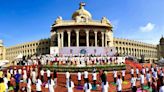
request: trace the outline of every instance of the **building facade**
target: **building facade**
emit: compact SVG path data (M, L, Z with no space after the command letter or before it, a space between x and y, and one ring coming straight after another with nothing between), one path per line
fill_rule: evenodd
M93 20L92 17L91 13L84 8L85 4L86 3L80 3L79 9L75 11L72 15L72 19L70 20L63 20L62 17L58 17L52 25L50 35L51 33L50 39L42 41L38 41L30 42L10 47L6 49L6 56L8 60L12 60L20 53L21 53L26 56L30 56L36 54L49 54L47 53L53 54L55 53L60 55L61 54L81 54L81 52L84 54L106 54L114 51L120 55L121 56L133 56L141 60L141 56L145 58L147 60L157 60L157 46L155 45L145 43L132 40L118 38L114 38L113 35L112 25L109 20L105 17L104 18L103 16L101 20Z
M136 41L127 39L115 38L114 39L114 45L116 48L118 54L122 56L133 56L139 59L141 59L142 55L144 58L144 59L149 61L150 60L157 60L157 46L155 45L150 44Z
M5 55L6 51L6 50L3 44L3 42L4 41L0 40L0 60L5 60L6 54Z
M42 39L38 41L26 42L28 43L19 44L15 46L13 46L6 48L6 59L11 61L15 59L19 54L22 54L24 56L29 57L33 55L38 55L47 54L51 53L48 51L50 51L49 46L50 48L50 39Z
M159 59L164 58L164 37L162 36L160 40L160 42L157 47L158 49L158 57Z
M75 11L72 15L72 20L63 20L62 17L58 17L55 22L52 26L51 35L51 47L57 47L57 49L60 49L68 47L72 50L66 50L71 52L74 49L70 47L79 47L77 48L86 47L92 49L91 47L99 48L100 47L107 47L104 49L114 47L119 55L123 56L128 55L133 56L139 58L143 57L147 60L157 60L157 46L155 45L144 43L132 40L116 38L113 37L112 25L106 17L102 17L102 19L100 20L93 20L92 17L91 13L84 9L84 3L80 3L80 5L79 9ZM60 50L56 50L54 51L59 51L60 54ZM79 49L75 49L75 51L77 50Z

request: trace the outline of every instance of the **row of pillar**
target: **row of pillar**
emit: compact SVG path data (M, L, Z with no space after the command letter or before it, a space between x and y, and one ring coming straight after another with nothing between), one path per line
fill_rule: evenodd
M119 48L117 49L118 53L122 54L126 53L125 54L127 53L129 55L135 55L135 53L137 57L140 57L140 55L146 55L147 58L147 54L148 55L152 57L154 56L153 52L148 52L150 53L139 50L141 49L134 51L136 50L131 50L123 49L125 50L121 49L121 51Z
M63 40L64 36L64 32L59 32L57 33L58 35L58 47L63 47L64 45L64 38ZM79 31L76 31L76 46L79 47ZM71 41L71 32L69 31L67 32L68 36L68 47L72 46L70 45ZM86 34L86 39L87 47L89 47L89 32L87 29ZM101 32L102 36L102 47L104 47L104 33L106 36L105 32ZM97 31L94 32L95 36L95 47L97 47ZM106 45L107 47L107 42L106 41L107 41L105 36L105 47ZM60 38L60 36L61 36L61 37Z

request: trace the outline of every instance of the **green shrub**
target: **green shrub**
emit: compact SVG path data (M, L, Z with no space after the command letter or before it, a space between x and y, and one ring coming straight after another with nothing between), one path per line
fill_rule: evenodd
M91 66L79 67L71 65L67 66L61 66L63 65L59 66L55 65L51 66L46 65L42 67L45 69L49 69L53 71L54 69L58 72L66 72L67 71L72 72L76 72L81 71L82 72L86 70L90 72L92 72L95 67L97 71L102 70L108 71L112 71L113 69L120 70L126 69L126 66L124 65L97 65Z

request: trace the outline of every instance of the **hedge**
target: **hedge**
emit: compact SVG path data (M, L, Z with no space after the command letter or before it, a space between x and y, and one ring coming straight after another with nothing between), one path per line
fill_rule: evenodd
M50 69L51 71L56 70L58 72L68 72L66 71L73 72L78 72L78 71L82 72L86 70L87 71L92 72L94 68L98 71L100 70L111 71L114 69L117 70L125 70L126 68L126 66L124 65L101 65L87 66L83 67L71 66L72 65L66 66L51 66L45 65L47 66L42 66L43 69Z

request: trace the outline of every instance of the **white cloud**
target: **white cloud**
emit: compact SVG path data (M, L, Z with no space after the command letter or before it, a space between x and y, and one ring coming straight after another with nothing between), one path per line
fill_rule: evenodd
M149 24L148 22L145 26L141 26L140 29L141 32L149 32L153 31L154 27L155 29L155 24L149 22Z

